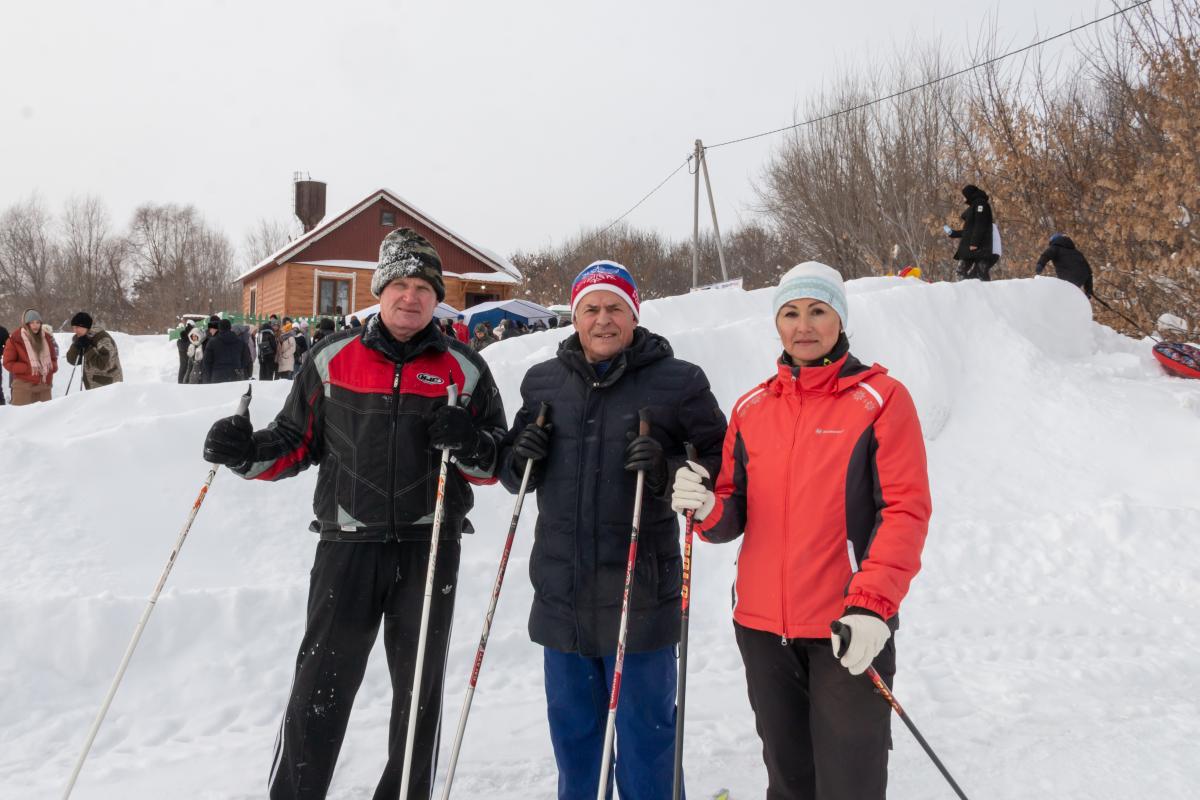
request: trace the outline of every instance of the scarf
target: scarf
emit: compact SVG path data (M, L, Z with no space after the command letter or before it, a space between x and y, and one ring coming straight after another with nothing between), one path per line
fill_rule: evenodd
M22 325L21 332L29 358L32 374L40 380L36 382L46 382L45 378L49 376L52 366L52 349L44 339L45 333L39 330L38 335L31 334L28 325Z

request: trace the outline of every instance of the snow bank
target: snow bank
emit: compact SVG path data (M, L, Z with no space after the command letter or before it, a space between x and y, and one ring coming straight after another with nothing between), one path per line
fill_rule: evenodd
M936 510L924 564L903 611L896 693L969 794L1014 799L1048 795L1097 798L1189 797L1200 778L1200 710L1191 685L1200 651L1196 524L1200 510L1200 386L1164 376L1146 346L1092 323L1087 303L1074 287L1053 279L933 284L882 278L849 283L852 348L862 360L882 363L911 389L925 427ZM27 408L0 408L3 583L0 587L0 796L40 798L60 791L122 652L205 474L199 448L209 423L233 409L243 385L177 386L174 342L116 334L127 383ZM75 797L261 798L300 633L315 536L307 532L315 469L287 482L260 485L219 473L84 770ZM526 575L534 506L527 504L460 763L456 797L552 797L556 776L544 718L540 653L524 633L531 592ZM763 796L765 780L728 613L735 547L702 545L697 548L691 635L687 768L692 796L703 798L724 785L737 797ZM679 356L703 365L723 408L771 373L778 345L769 316L769 293L725 289L646 303L642 324L669 337ZM446 735L451 736L512 502L500 488L477 492L476 535L465 542L446 696ZM330 797L369 797L383 761L390 689L382 658L374 658L359 697ZM553 355L564 330L505 341L486 350L511 417L525 369ZM895 724L891 797L924 799L950 793L900 723ZM261 427L283 403L287 382L255 384L252 420Z

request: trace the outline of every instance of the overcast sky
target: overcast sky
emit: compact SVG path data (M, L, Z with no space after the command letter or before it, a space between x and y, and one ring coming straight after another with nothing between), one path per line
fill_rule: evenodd
M940 39L961 65L982 28L994 18L1002 43L1016 47L1113 10L1099 0L855 0L851 2L584 2L308 0L3 2L0 19L0 210L37 192L54 211L73 193L101 196L120 228L142 201L192 203L238 244L259 218L291 219L293 170L328 183L328 212L338 212L381 186L389 188L476 243L503 253L534 249L610 220L625 211L686 157L696 137L712 143L787 125L824 82L869 60L883 61L911 41ZM708 161L724 229L753 213L753 182L782 135L711 151ZM691 235L691 177L682 172L628 219L678 237ZM1047 46L1049 54L1072 48L1070 40Z

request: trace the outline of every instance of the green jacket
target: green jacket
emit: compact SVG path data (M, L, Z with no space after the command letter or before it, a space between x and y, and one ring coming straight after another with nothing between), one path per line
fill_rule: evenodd
M85 337L89 342L82 355L83 367L83 385L86 390L123 381L123 375L115 341L106 331L93 327ZM80 361L79 340L74 340L67 352L66 359L73 366L77 366Z

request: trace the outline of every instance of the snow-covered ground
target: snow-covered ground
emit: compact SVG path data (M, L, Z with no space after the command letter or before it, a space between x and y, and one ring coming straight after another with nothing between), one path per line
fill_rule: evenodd
M935 512L921 572L904 607L896 691L906 710L973 798L1189 798L1200 783L1200 383L1165 377L1147 346L1092 323L1087 303L1073 286L1051 279L933 285L881 277L849 284L853 351L863 360L883 363L912 390L926 430ZM245 385L176 386L176 349L162 337L118 337L126 383L0 414L0 798L41 798L60 794L88 727L205 474L200 445L209 423L232 410ZM315 536L307 532L315 469L289 481L269 485L218 474L73 795L80 798L261 798L300 634ZM553 797L556 774L544 717L541 656L524 631L531 593L525 570L535 510L527 503L456 779L456 797ZM738 798L762 797L766 782L728 614L735 546L698 545L692 617L686 768L692 798L726 787ZM766 293L725 290L646 303L642 324L670 338L678 355L703 365L724 408L771 372L777 350ZM445 707L444 744L451 737L511 507L512 497L496 486L477 492L476 535L465 542ZM359 694L331 797L369 798L385 756L390 689L382 657L376 657ZM910 800L953 796L907 731L895 721L890 796ZM511 417L524 370L552 355L562 331L503 342L486 351ZM251 418L260 427L281 407L288 383L256 384Z

